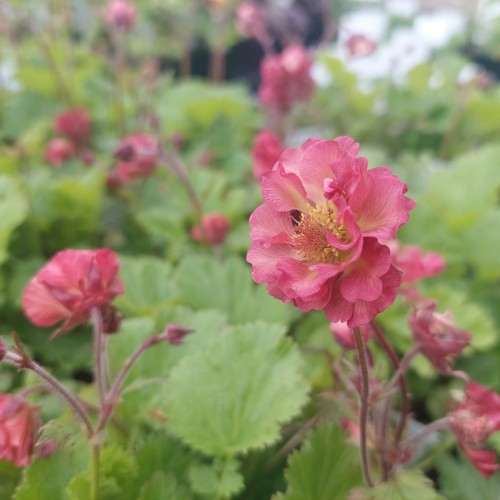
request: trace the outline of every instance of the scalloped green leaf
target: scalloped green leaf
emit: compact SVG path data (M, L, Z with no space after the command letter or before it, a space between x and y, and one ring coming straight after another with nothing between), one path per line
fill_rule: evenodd
M195 309L219 309L227 313L231 323L240 323L252 321L258 318L263 321L278 323L287 323L292 316L293 310L290 306L275 299L268 294L266 288L262 286L258 287L252 280L249 266L236 257L232 257L222 261L206 256L189 256L181 261L177 270L176 279L180 292L181 300Z
M280 493L273 497L276 500L344 500L351 489L362 484L363 480L359 463L359 452L357 448L347 443L345 434L338 425L328 423L317 428L312 432L304 445L290 456L286 473L287 485L287 493Z
M238 470L239 466L239 462L233 459L228 461L221 461L217 462L212 465L199 465L191 467L189 474L192 489L197 493L210 498L230 498L240 492L244 485L243 477Z
M8 255L7 250L12 232L22 223L26 216L28 211L28 200L20 185L20 182L14 178L6 175L0 175L0 212L2 215L0 219L0 265L6 260Z
M172 271L170 265L166 262L154 257L130 257L120 256L121 267L120 272L120 276L124 282L125 288L125 294L117 299L116 302L128 315L135 316L153 316L157 313L159 309L171 303L176 294L176 290L172 277Z
M178 485L174 476L170 474L166 474L158 471L153 475L149 481L147 481L141 490L138 500L152 500L156 499L160 500L189 500L193 498L187 488Z
M66 446L47 457L37 460L29 467L23 470L23 477L13 497L14 500L51 500L64 498L64 492L67 485L77 473L78 474L87 467L89 458L88 448L87 444L82 442L75 446Z
M376 487L368 489L357 489L348 496L349 500L447 500L434 489L432 481L424 475L421 471L415 470L405 470L400 472L388 482L379 484Z
M448 456L439 460L438 464L439 478L443 493L446 497L455 500L497 500L500 489L500 473L496 473L488 479L484 478L470 463L461 457L457 461Z
M268 445L279 439L280 425L295 416L307 400L308 386L300 373L301 361L297 348L290 339L284 338L284 327L258 322L238 326L221 333L201 350L183 358L172 371L168 382L159 394L158 404L168 416L169 424L174 432L192 447L207 454L222 456L231 456Z

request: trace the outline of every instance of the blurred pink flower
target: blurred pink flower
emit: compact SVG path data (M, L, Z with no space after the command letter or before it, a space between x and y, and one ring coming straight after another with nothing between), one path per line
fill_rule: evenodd
M125 31L130 31L134 26L136 21L137 13L136 7L131 3L126 0L110 0L106 9L106 19L109 25L117 29Z
M55 138L50 141L47 146L45 152L45 158L48 163L53 166L58 166L65 162L74 156L74 146L65 139L59 138Z
M376 47L376 43L364 35L360 34L354 34L349 37L346 44L347 50L350 56L354 58L367 56L371 54L375 51Z
M225 239L230 228L230 222L228 218L222 214L216 213L204 214L200 224L192 228L191 233L192 238L198 241L203 241L211 245L218 245L224 242Z
M117 296L124 292L123 282L117 277L120 264L115 253L106 248L97 250L64 250L55 254L41 270L32 278L23 292L22 301L24 313L33 324L43 327L52 326L59 322L64 321L58 332L65 332L77 325L86 322L92 308L96 307L100 308L107 305Z
M263 130L257 134L254 141L252 150L253 168L253 173L256 179L260 180L263 174L272 169L274 165L281 155L284 149L283 144L271 131Z
M315 88L315 84L311 76L310 72L312 64L312 60L304 47L299 45L291 45L284 50L281 54L268 56L262 61L260 70L262 81L259 91L259 96L262 104L275 109L280 112L285 113L289 111L297 101L307 101L312 95Z
M34 451L40 428L40 424L37 407L29 405L27 401L20 396L7 394L0 394L0 460L5 460L13 462L18 467L24 467L30 465Z
M386 243L390 249L394 264L398 269L402 271L402 282L410 282L437 275L445 269L445 261L443 257L437 253L433 252L423 252L417 245L406 245L402 246L398 241L394 240Z
M55 131L66 137L73 145L78 150L87 144L90 134L90 119L86 109L73 109L62 113L56 116L54 120L54 127Z
M154 172L158 158L159 148L158 141L154 138L145 134L137 134L129 136L121 142L114 156L120 160L117 166L117 174L122 181L126 182L138 177L148 177Z
M258 5L250 1L244 1L237 7L236 18L236 29L243 37L260 39L265 32L265 28L260 9Z
M271 295L285 302L292 302L304 312L323 309L332 322L345 322L350 327L366 324L394 301L401 281L400 272L392 265L389 248L379 242L395 236L398 228L406 223L414 202L404 196L407 188L386 166L368 170L366 158L356 156L360 146L349 137L340 137L334 140L309 139L299 148L286 149L272 170L262 176L261 185L264 203L254 211L250 218L252 244L246 257L253 267L253 278L258 283L267 283Z
M346 323L340 322L330 322L330 331L334 340L345 350L352 350L356 349L356 346L353 329L349 327ZM361 334L364 341L367 342L371 337L371 330L367 325L363 325L360 329Z
M436 369L444 373L450 373L453 360L470 344L471 336L467 331L459 329L451 322L451 311L442 314L436 313L436 303L432 301L425 301L417 305L413 310L409 319L409 324L412 331L415 342L420 345L422 354L428 358Z
M470 381L465 386L465 399L450 415L452 422L452 429L456 435L460 446L476 469L485 477L491 476L499 467L496 461L496 455L494 451L481 449L485 442L491 434L500 430L500 395L489 390L476 382Z

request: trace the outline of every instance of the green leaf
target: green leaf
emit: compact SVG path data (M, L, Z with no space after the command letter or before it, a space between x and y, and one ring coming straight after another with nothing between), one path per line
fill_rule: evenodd
M151 478L143 487L138 500L152 500L156 499L160 500L187 500L192 499L192 496L186 488L178 485L174 476L170 474L166 474L158 471Z
M28 210L28 202L26 197L22 190L19 181L12 177L5 175L0 175L0 212L2 215L0 219L0 265L6 260L8 255L7 250L12 232L18 227L25 218Z
M175 286L173 282L172 273L169 264L157 258L151 257L128 257L120 256L121 267L120 272L120 276L124 282L125 288L125 294L119 297L116 302L128 315L135 316L154 316L162 306L170 304L176 293Z
M343 431L336 425L329 423L319 427L313 431L305 444L290 456L286 473L286 477L288 485L286 493L281 493L275 496L276 500L338 500L345 499L349 491L354 487L363 483L359 461L359 452L357 448L346 443L346 437Z
M500 489L500 473L496 473L488 479L484 478L470 463L461 457L457 461L448 456L438 461L439 478L442 489L443 495L447 498L455 500L497 500Z
M284 304L270 296L264 286L257 286L253 283L249 266L234 256L222 261L206 256L189 256L181 261L177 270L176 279L179 289L182 302L187 304L196 309L220 309L227 314L231 323L242 323L256 319L276 323L288 323L294 310L288 305Z
M207 465L200 465L191 467L189 474L192 488L195 492L210 498L229 498L241 491L244 485L243 477L238 470L239 464L235 459L227 461L221 461L215 463L211 466Z
M16 485L20 478L21 472L22 470L16 467L12 462L0 460L0 498L11 498L15 490Z
M64 491L67 485L74 476L84 470L88 463L89 457L87 444L82 442L76 446L66 446L48 457L36 460L32 465L24 470L23 474L23 478L14 496L14 500L52 500L64 498Z
M201 350L183 358L172 371L168 383L159 394L158 405L163 407L173 431L194 448L208 454L230 456L273 443L279 438L280 425L295 416L306 401L308 387L299 371L301 362L298 351L289 339L283 338L284 328L259 322L235 327L220 334Z
M447 500L433 489L432 481L426 477L423 473L417 470L406 470L400 472L388 482L379 484L375 488L365 489L357 489L351 493L348 500Z

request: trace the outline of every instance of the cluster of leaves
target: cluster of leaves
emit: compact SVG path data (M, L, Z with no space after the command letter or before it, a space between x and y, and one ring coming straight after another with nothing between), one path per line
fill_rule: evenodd
M19 28L5 62L21 62L14 76L20 87L0 89L0 303L2 335L15 330L30 352L89 402L97 397L90 381L90 334L85 327L48 344L49 332L34 328L22 315L20 297L28 280L57 249L107 246L119 252L126 293L116 301L125 318L118 334L109 339L111 372L116 373L139 343L172 322L196 329L181 346L159 345L145 353L130 374L102 454L101 499L146 499L235 498L324 499L441 498L427 478L417 469L400 473L392 481L369 491L363 489L356 447L348 443L338 424L339 404L331 399L332 377L322 353L339 354L329 337L327 320L320 314L298 315L294 309L269 297L265 289L254 286L244 256L248 243L248 215L259 202L259 189L251 174L250 146L255 133L263 124L263 116L244 86L172 79L168 73L158 73L151 82L138 69L170 39L160 21L165 9L143 1L145 15L138 28L142 34L129 40L130 60L116 82L105 28L91 16L87 3L79 7L81 22L72 34L57 13L53 22L55 32ZM499 87L462 89L455 83L463 61L444 52L440 59L416 67L401 86L386 81L375 84L370 92L359 90L357 79L337 59L325 54L319 58L331 75L331 83L319 90L306 112L295 115L297 126L318 125L323 136L350 135L359 140L372 165L388 162L407 183L418 205L402 235L403 240L443 253L449 269L423 292L439 301L440 308L454 310L457 325L472 332L474 339L460 367L480 382L499 391L500 270L497 231L500 221L500 179L496 163L500 145L494 134L500 101ZM84 437L62 405L51 395L37 395L32 398L43 407L44 437L57 437L61 448L22 471L0 461L0 498L85 500L90 479L88 450ZM191 239L190 230L198 218L182 185L171 171L158 168L153 177L136 183L116 194L105 186L113 151L125 132L143 131L153 120L164 139L182 135L181 153L204 213L219 211L231 220L231 232L218 252ZM91 167L72 159L56 170L45 163L43 151L52 134L52 118L73 103L86 108L92 119L92 147L97 159ZM459 499L493 499L498 476L486 483L471 467L447 454L436 465L442 495ZM410 383L415 405L426 416L442 416L447 403L441 381L420 358ZM397 304L380 318L394 347L402 354L410 344L404 304ZM33 379L0 366L0 391L11 391L33 384ZM192 24L182 2L169 2L168 15L176 29ZM311 419L320 424L308 435ZM385 365L377 350L374 362ZM173 45L174 56L184 47ZM122 86L117 100L117 83Z

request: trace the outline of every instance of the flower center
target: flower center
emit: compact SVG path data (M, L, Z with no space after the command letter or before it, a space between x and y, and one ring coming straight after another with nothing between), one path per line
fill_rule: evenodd
M307 205L307 213L301 213L299 221L295 218L296 223L295 234L292 235L293 244L298 254L298 258L303 262L308 264L329 263L335 263L340 261L340 250L331 245L328 241L326 235L329 232L336 236L340 241L345 242L349 241L349 236L344 225L336 223L336 211L334 208L321 205L314 207Z

